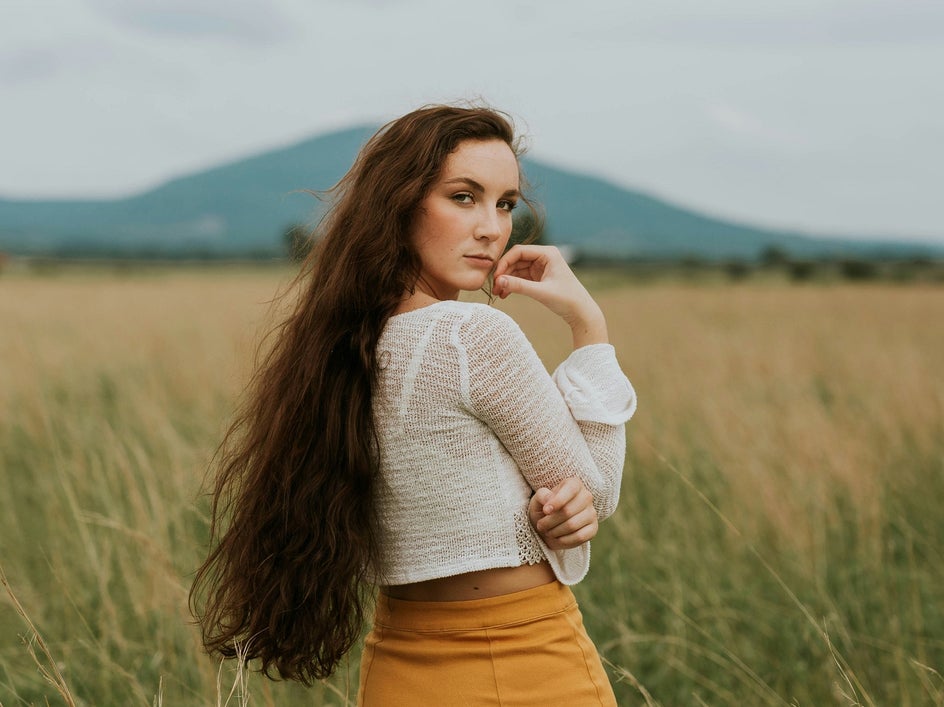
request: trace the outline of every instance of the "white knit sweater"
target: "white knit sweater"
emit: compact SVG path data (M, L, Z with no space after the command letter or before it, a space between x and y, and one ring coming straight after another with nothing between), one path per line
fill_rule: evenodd
M381 482L378 489L382 563L376 581L395 586L473 571L548 561L562 584L578 583L589 569L590 543L571 550L551 551L528 522L527 509L534 488L552 488L567 476L579 476L592 494L600 520L611 514L617 504L625 452L625 424L637 406L635 393L619 367L612 345L598 344L576 349L550 377L519 326L505 314L486 305L445 301L391 317L377 346L381 372L374 396L374 411L381 452Z

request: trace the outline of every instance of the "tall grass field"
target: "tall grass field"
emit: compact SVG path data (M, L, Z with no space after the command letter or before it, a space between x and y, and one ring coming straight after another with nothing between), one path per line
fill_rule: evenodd
M944 288L925 285L790 285L774 282L697 285L665 282L642 286L589 273L588 281L605 310L619 358L640 395L638 412L628 427L629 446L620 507L595 538L590 576L575 588L589 631L604 658L621 705L829 705L908 706L944 705ZM209 504L200 490L209 461L250 370L255 349L271 315L270 300L292 275L286 268L198 270L8 272L0 277L0 588L0 705L354 705L357 682L357 650L330 681L310 688L269 681L203 655L186 603L191 576L206 550ZM530 301L496 303L517 318L550 369L568 354L569 334L563 325Z

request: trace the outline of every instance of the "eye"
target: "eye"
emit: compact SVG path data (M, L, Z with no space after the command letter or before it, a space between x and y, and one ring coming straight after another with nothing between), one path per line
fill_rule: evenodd
M503 210L508 212L512 212L517 206L517 202L513 200L507 199L503 199L498 202L498 207Z
M463 192L455 194L450 198L456 202L460 204L470 204L474 203L474 197L471 193L467 192Z

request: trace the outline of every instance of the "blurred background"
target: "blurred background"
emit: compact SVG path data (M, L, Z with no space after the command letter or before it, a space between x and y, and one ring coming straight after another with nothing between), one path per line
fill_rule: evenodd
M606 311L620 359L639 392L620 510L594 541L594 568L577 589L587 624L609 668L621 705L943 705L944 665L944 341L944 4L930 0L664 0L436 2L432 0L6 0L0 7L0 480L0 562L7 591L0 594L0 704L219 704L353 704L358 655L330 681L307 689L272 683L202 656L185 597L207 538L207 507L200 483L251 366L254 349L277 315L272 301L296 272L324 205L304 190L326 190L347 170L359 146L381 124L427 102L484 102L510 113L525 139L527 180L547 213L542 240L562 246ZM527 301L499 305L518 319L550 369L567 354L566 330Z
M882 256L941 256L944 240L939 195L944 178L944 41L944 6L925 0L844 0L785 2L592 2L578 9L564 2L482 2L463 7L419 0L328 2L306 0L230 3L203 0L45 0L4 3L0 73L4 107L0 149L0 248L26 255L262 255L281 246L278 231L312 216L313 204L292 190L328 188L346 169L356 149L378 124L430 102L484 101L512 114L531 146L528 174L547 204L550 239L573 243L604 259L674 256L752 258L770 244L804 256L862 253L855 243L883 244ZM797 236L841 241L813 244Z

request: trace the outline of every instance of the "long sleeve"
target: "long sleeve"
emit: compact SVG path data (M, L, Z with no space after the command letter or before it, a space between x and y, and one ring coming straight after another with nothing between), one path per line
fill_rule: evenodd
M578 349L557 369L553 378L549 376L532 346L515 322L498 310L482 307L475 309L459 331L457 344L464 352L467 363L467 380L462 382L471 412L488 425L514 459L532 488L552 487L568 476L578 476L593 496L596 510L601 520L612 513L618 500L625 450L625 431L623 425L634 413L636 401L635 392L619 368L612 346L596 345Z
M578 426L598 469L606 478L606 483L612 490L608 498L598 500L595 506L600 520L612 515L618 501L621 479L625 458L625 424L634 414L636 407L636 395L629 381L622 372L616 359L614 348L608 344L595 344L575 350L555 371L552 377Z

